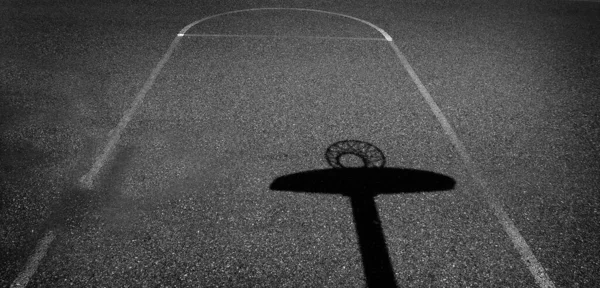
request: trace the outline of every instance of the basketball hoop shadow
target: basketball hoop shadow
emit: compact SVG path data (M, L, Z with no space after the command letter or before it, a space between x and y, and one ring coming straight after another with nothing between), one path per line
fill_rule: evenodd
M363 262L365 276L368 287L397 287L394 273L377 209L374 199L377 195L386 194L415 193L451 190L455 185L455 180L450 177L429 171L400 168L386 168L380 167L372 168L365 162L365 168L338 168L306 171L287 175L276 178L270 185L270 190L309 193L332 194L340 194L350 198L355 226Z

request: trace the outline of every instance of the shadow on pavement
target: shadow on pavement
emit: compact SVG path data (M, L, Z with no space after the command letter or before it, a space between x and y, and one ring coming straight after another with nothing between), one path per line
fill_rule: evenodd
M271 190L309 193L332 194L339 194L349 197L351 201L353 215L363 261L363 266L368 287L397 287L391 262L384 236L374 197L380 194L389 194L412 193L440 191L453 189L455 185L455 179L444 175L428 171L398 168L337 168L333 169L313 170L278 177L270 185Z

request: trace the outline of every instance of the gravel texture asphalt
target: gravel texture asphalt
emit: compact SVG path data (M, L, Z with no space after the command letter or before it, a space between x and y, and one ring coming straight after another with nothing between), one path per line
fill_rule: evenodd
M354 139L372 143L385 153L387 167L418 169L447 175L457 182L453 190L379 195L374 198L395 280L399 287L539 287L483 198L478 187L416 87L385 41L281 38L184 37L121 138L116 154L103 170L96 187L90 191L79 190L74 183L89 167L125 110L179 30L191 22L210 15L238 9L283 6L275 1L228 2L158 1L139 2L99 1L91 4L80 1L23 1L2 3L0 90L1 196L0 201L0 286L10 286L45 233L56 230L56 237L30 282L29 287L363 287L369 281L364 248L357 235L358 204L341 195L269 190L276 177L328 167L323 153L335 140ZM490 186L557 287L597 287L599 267L599 146L600 4L584 2L519 1L341 1L337 2L297 1L288 6L345 13L377 24L392 36L450 122ZM349 19L306 12L257 11L214 18L193 28L189 33L261 34L382 38L373 28Z

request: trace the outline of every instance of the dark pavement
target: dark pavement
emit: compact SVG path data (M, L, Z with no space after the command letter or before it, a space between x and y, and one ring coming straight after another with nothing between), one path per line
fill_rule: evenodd
M356 208L345 195L276 191L268 187L277 177L328 167L323 154L328 145L343 139L363 140L378 146L386 155L386 167L418 169L448 175L457 182L454 190L378 195L375 200L397 287L539 287L483 198L481 192L415 86L386 42L319 39L217 38L185 37L163 70L121 140L117 154L103 172L98 185L89 192L74 187L78 177L86 173L109 133L181 27L206 16L237 9L282 6L265 0L242 4L151 1L125 4L112 2L47 4L24 1L4 4L0 82L2 166L0 286L9 286L48 229L58 233L29 285L33 287L149 287L364 287L364 250L357 235ZM599 210L599 134L600 4L567 2L410 1L317 3L300 1L291 6L345 13L374 23L390 33L452 125L484 177L557 287L597 287ZM362 24L321 14L261 13L224 17L197 27L189 33L279 33L308 36L382 37Z

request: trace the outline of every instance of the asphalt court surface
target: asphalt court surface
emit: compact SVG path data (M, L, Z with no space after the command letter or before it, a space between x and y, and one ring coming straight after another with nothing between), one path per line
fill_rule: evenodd
M154 285L310 287L363 287L365 281L349 201L342 196L305 194L270 190L269 185L276 177L303 171L328 168L323 154L329 145L339 140L354 139L372 143L385 153L387 167L410 168L436 172L455 178L456 188L450 191L380 196L376 199L398 286L464 287L499 286L536 287L535 282L468 174L462 161L414 84L382 36L371 28L352 20L306 12L260 11L218 17L191 29L188 34L282 35L288 38L252 37L184 37L146 96L145 101L123 134L119 148L130 153L116 187L123 200L96 211L80 229L83 233L60 235L33 281L56 281L55 285L93 286ZM333 37L377 38L381 40L318 39L295 38L291 35ZM121 272L116 278L107 267Z

